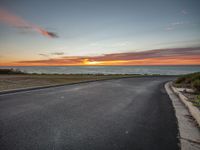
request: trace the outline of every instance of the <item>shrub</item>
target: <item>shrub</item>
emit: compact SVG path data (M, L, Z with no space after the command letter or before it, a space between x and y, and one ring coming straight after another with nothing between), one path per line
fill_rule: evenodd
M186 79L186 77L184 75L183 77L179 77L175 82L177 84L184 83Z
M0 74L25 74L25 73L17 69L0 69Z
M200 79L197 79L193 81L192 84L192 88L196 90L198 92L200 92Z
M194 105L200 107L200 95L197 95L195 100L193 102Z
M200 79L200 72L197 72L195 73L184 75L178 78L175 82L175 83L180 84L180 83L189 84L195 80Z

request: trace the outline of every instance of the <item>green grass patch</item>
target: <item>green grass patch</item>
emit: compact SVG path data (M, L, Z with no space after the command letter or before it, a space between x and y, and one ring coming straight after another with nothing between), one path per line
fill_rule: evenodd
M194 103L192 104L198 107L200 107L200 94L198 95L197 95L195 99L192 101Z

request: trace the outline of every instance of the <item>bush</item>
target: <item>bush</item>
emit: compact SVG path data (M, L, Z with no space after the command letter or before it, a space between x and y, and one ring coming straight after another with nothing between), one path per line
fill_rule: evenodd
M180 84L185 82L186 78L185 76L178 78L175 82L176 84Z
M178 78L175 82L176 86L181 87L183 87L192 88L198 92L200 92L200 72L195 72L197 73L187 74L189 75L184 75Z
M193 102L194 105L200 107L200 95L197 95L194 101Z
M17 69L0 69L0 74L25 74L25 73Z
M192 84L192 88L196 90L198 92L200 92L200 79L197 79L193 81Z

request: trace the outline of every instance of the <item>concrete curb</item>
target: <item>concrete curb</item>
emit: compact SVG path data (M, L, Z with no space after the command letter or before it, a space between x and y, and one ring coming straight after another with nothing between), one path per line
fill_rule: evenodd
M170 86L173 91L179 98L182 102L187 108L192 116L196 121L199 127L200 127L200 111L197 107L193 106L193 104L187 100L189 99L182 94L182 93L177 90L178 89L171 84L173 83L170 83Z
M174 106L175 115L177 119L178 131L179 129L179 135L177 135L177 139L178 137L180 141L180 149L183 150L199 150L200 148L200 131L198 127L196 125L191 117L190 118L191 115L189 111L186 107L184 103L180 100L179 96L174 92L171 86L171 82L167 82L165 85L165 89L168 95L172 102L173 108Z

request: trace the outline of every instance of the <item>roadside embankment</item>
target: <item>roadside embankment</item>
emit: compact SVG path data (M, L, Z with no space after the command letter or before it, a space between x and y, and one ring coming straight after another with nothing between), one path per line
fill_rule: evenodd
M198 107L197 109L196 105L195 107L191 101L190 103L190 101L181 91L183 90L180 88L174 87L172 83L170 84L171 88L176 95L178 96L181 101L187 108L191 114L192 116L196 121L199 127L200 127L200 111Z

